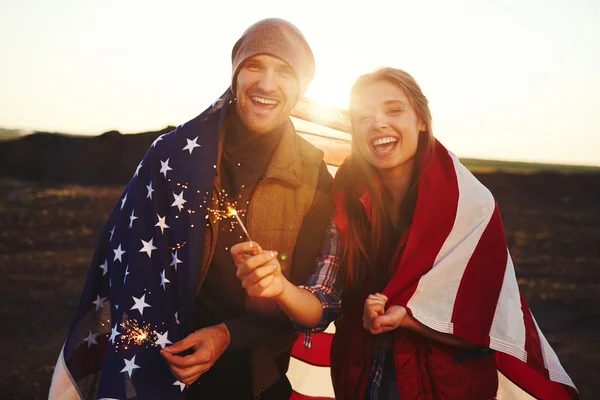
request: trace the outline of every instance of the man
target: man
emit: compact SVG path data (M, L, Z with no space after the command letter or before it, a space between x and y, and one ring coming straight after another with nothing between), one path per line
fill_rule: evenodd
M250 237L270 249L278 249L282 272L298 285L312 273L333 204L331 197L331 178L323 161L323 153L296 135L289 114L314 76L314 59L310 47L296 27L281 19L266 19L249 27L232 50L232 87L204 113L154 142L108 220L95 255L78 311L57 365L50 393L51 399L73 392L84 398L170 398L181 397L209 399L288 399L292 391L285 375L295 334L289 322L274 304L248 300L239 282L229 248L246 239L240 225L230 216L235 209L246 225Z

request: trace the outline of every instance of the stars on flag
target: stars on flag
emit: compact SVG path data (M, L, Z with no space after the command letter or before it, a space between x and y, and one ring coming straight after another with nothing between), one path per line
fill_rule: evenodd
M161 333L163 334L156 332L156 336L157 338L155 341L156 345L160 345L163 350L165 348L167 344L172 344L172 343L168 338L168 331Z
M130 310L138 310L143 317L143 314L144 308L151 307L153 307L152 306L146 303L145 300L145 294L141 296L143 297L137 298L134 296L132 296L134 303Z
M113 262L119 260L117 261L122 262L122 255L126 253L127 252L121 249L121 244L119 244L119 246L115 249L113 250L115 254L114 257Z
M109 341L114 344L117 337L118 336L122 334L117 331L118 325L118 323L117 322L113 328L111 328L111 333Z
M162 135L160 135L157 139L156 138L153 142L151 146L151 147L155 147L156 144L163 139L164 134Z
M154 225L160 227L162 235L163 233L164 235L164 229L170 228L166 223L166 214L164 217L160 217L160 216L161 215L157 214L158 219L158 223Z
M107 298L108 297L105 297L101 298L98 294L96 300L92 302L92 303L96 305L96 310L97 312L100 308L104 308L104 303Z
M177 277L179 266L183 269L190 260L189 255L182 249L182 261L177 250L189 243L187 233L196 222L194 218L204 218L205 211L200 193L206 193L205 201L210 195L214 160L200 157L208 148L217 150L218 133L209 140L195 130L177 128L178 134L156 136L146 157L137 164L130 182L116 203L106 228L109 233L109 242L105 236L100 241L92 263L93 278L86 282L84 304L94 317L81 316L69 335L91 358L99 357L99 348L108 343L110 351L117 355L106 359L107 364L97 363L100 370L108 375L104 387L114 389L113 382L129 380L137 369L144 369L135 376L143 380L145 374L169 373L161 365L162 360L158 351L172 345L171 337L176 341L180 339L178 310L179 298L182 292ZM166 390L174 396L188 388L183 382L166 380L160 390ZM136 318L144 330L137 338L141 343L128 342L128 338L136 333L122 323ZM195 168L205 169L208 174L189 174ZM110 396L117 398L127 397L120 389ZM145 384L131 379L133 387ZM137 365L136 353L141 357ZM152 215L157 215L152 226ZM148 255L147 260L141 253ZM174 159L172 166L170 156Z
M128 265L127 263L126 269L124 275L123 283L125 283L128 275L131 274L128 271Z
M189 150L189 154L192 154L192 151L197 147L201 147L201 145L197 144L198 136L195 136L197 137L192 140L186 138L187 144L182 150L182 151Z
M163 270L161 273L161 283L160 285L164 288L162 289L166 290L166 283L170 283L170 282L165 276L166 270Z
M108 262L106 258L104 262L104 263L98 266L99 268L103 269L103 276L107 274L108 272Z
M172 261L170 265L168 266L171 266L175 268L175 271L177 271L177 264L182 263L177 257L177 251L176 249L174 253L172 253Z
M181 393L185 389L186 385L178 380L173 383L173 386L179 386Z
M150 181L149 185L146 185L147 193L146 198L150 198L148 199L152 200L152 194L154 191L154 189L152 187L152 181Z
M134 174L134 177L138 177L138 174L143 165L141 161L138 165Z
M88 336L83 340L87 342L89 348L93 345L98 345L96 337L97 339L98 334L94 333L90 330Z
M141 367L135 364L135 360L136 356L135 355L129 360L125 359L127 358L122 358L125 363L125 364L124 368L120 371L120 373L127 372L130 378L132 374L135 369L141 368Z
M129 218L130 221L129 226L130 230L133 226L133 222L139 218L134 214L135 210L132 210L132 212Z
M169 163L170 158L166 158L168 159L165 161L160 160L161 166L160 173L162 173L166 179L167 176L167 172L172 170L172 168L168 165Z
M171 207L177 206L180 212L182 210L183 206L183 204L187 202L183 197L184 190L183 192L183 189L179 195L177 195L174 191L173 194L175 200L171 205Z
M141 240L143 247L138 251L141 252L146 252L149 258L151 258L151 252L157 249L153 244L153 238L149 240L151 241L146 242L148 241Z
M124 210L123 209L126 203L127 199L127 192L124 197L123 197L121 201L121 205L120 210Z

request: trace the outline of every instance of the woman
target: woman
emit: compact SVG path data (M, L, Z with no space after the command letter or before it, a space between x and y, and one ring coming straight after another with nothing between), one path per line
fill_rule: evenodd
M313 332L323 331L331 321L336 321L336 332L331 351L331 369L336 399L406 399L410 398L477 399L495 398L498 391L498 369L504 386L505 376L539 398L568 398L577 396L572 383L538 329L524 300L520 297L499 214L491 194L432 136L431 117L427 100L412 77L402 70L384 68L358 78L351 92L352 153L339 170L335 185L336 210L317 270L306 287L295 287L282 275L276 251L263 251L258 244L249 242L238 244L231 249L244 288L251 297L273 298L296 325Z

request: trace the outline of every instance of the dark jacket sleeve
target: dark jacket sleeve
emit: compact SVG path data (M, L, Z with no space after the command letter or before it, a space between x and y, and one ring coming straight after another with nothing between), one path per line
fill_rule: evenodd
M299 232L293 256L291 282L296 285L303 285L309 276L313 274L321 249L328 223L333 211L334 205L332 198L332 178L324 161L321 166L315 194L312 204L304 218ZM237 318L225 321L230 333L231 341L228 351L243 348L254 348L268 345L278 338L289 335L295 335L296 331L287 317L283 312L275 318L261 316L251 312L247 312Z

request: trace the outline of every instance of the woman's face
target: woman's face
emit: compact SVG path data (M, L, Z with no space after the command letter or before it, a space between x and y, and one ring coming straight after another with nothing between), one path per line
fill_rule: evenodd
M352 98L351 105L351 110L354 126L355 142L362 156L372 165L380 170L402 169L407 163L411 163L416 153L419 139L419 132L425 130L425 125L419 118L404 91L394 84L384 80L380 80L363 86Z

